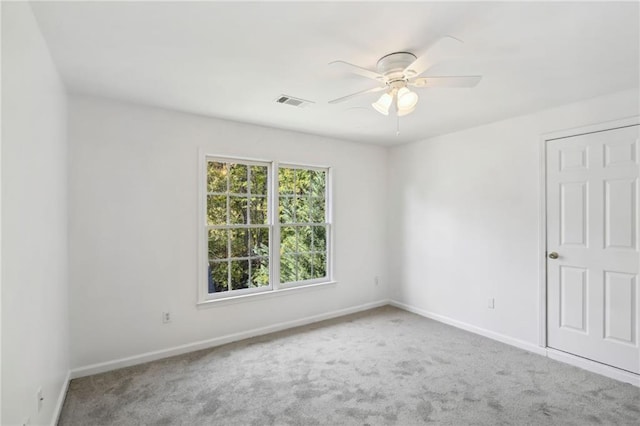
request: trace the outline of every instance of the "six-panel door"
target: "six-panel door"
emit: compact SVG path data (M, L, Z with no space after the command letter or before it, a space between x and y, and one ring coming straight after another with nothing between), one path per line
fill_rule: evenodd
M640 260L638 207L639 193L638 177L639 173L639 126L635 125L616 129L547 141L546 173L547 189L547 253L557 253L557 259L547 258L547 342L549 347L640 374L639 321L640 296L638 278Z

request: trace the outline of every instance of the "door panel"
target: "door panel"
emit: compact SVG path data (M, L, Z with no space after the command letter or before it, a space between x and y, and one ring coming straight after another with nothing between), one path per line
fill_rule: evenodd
M547 251L559 253L556 259L547 258L547 346L640 374L639 323L640 292L638 286L640 255L638 248L639 217L638 212L639 189L638 180L639 173L638 152L639 125L547 141L546 175L547 187Z
M587 270L583 268L578 268L566 266L560 266L560 327L585 333L587 329L586 323L587 319Z
M587 238L587 182L569 182L560 184L560 245L574 245L587 247Z
M636 275L616 272L605 271L605 281L604 310L605 332L605 338L625 343L636 344L636 334L634 325L637 323L636 312L634 304L637 280Z
M604 142L604 167L613 167L633 165L638 163L637 153L638 141L635 141L631 140L619 141L611 144Z
M637 217L636 208L636 181L632 179L605 180L605 248L625 249L636 250L635 233L635 225Z
M559 171L586 170L588 162L588 146L569 146L559 151L560 159L560 166Z

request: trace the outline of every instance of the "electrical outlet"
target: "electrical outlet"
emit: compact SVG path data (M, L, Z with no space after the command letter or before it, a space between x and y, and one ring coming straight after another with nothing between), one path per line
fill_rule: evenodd
M163 323L170 323L171 321L171 316L170 312L164 312L163 311L162 316Z
M489 298L488 301L488 308L490 309L494 309L495 307L495 302L494 298Z
M41 411L44 399L43 397L42 388L38 388L36 395L37 403L37 412L39 413Z

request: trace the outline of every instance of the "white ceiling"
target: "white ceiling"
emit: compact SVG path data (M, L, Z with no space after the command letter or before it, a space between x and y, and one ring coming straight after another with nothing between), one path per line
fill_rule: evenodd
M96 95L205 115L363 142L390 145L409 142L616 91L639 87L640 61L639 3L635 2L511 3L475 2L350 3L266 2L253 3L183 2L35 2L31 4L64 82L72 92ZM401 134L397 137L395 117L382 117L369 106L380 94L370 94L341 104L329 105L328 100L375 86L375 82L327 65L333 60L345 60L374 70L380 56L397 51L410 51L420 56L440 35L451 35L464 41L459 50L433 67L425 75L484 75L478 87L471 89L419 89L420 101L415 113L400 119ZM273 102L282 93L316 102L312 106L302 110Z

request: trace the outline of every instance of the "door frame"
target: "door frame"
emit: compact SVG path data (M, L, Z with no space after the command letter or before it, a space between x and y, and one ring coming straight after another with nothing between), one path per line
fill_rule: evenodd
M543 348L548 348L547 335L547 270L546 266L547 260L547 228L546 201L547 197L546 184L546 152L547 142L560 139L605 131L637 125L640 125L640 116L633 116L616 120L599 123L557 131L542 134L540 140L540 151L539 166L540 173L539 180L540 184L539 217L539 252L538 256L539 276L539 346Z

